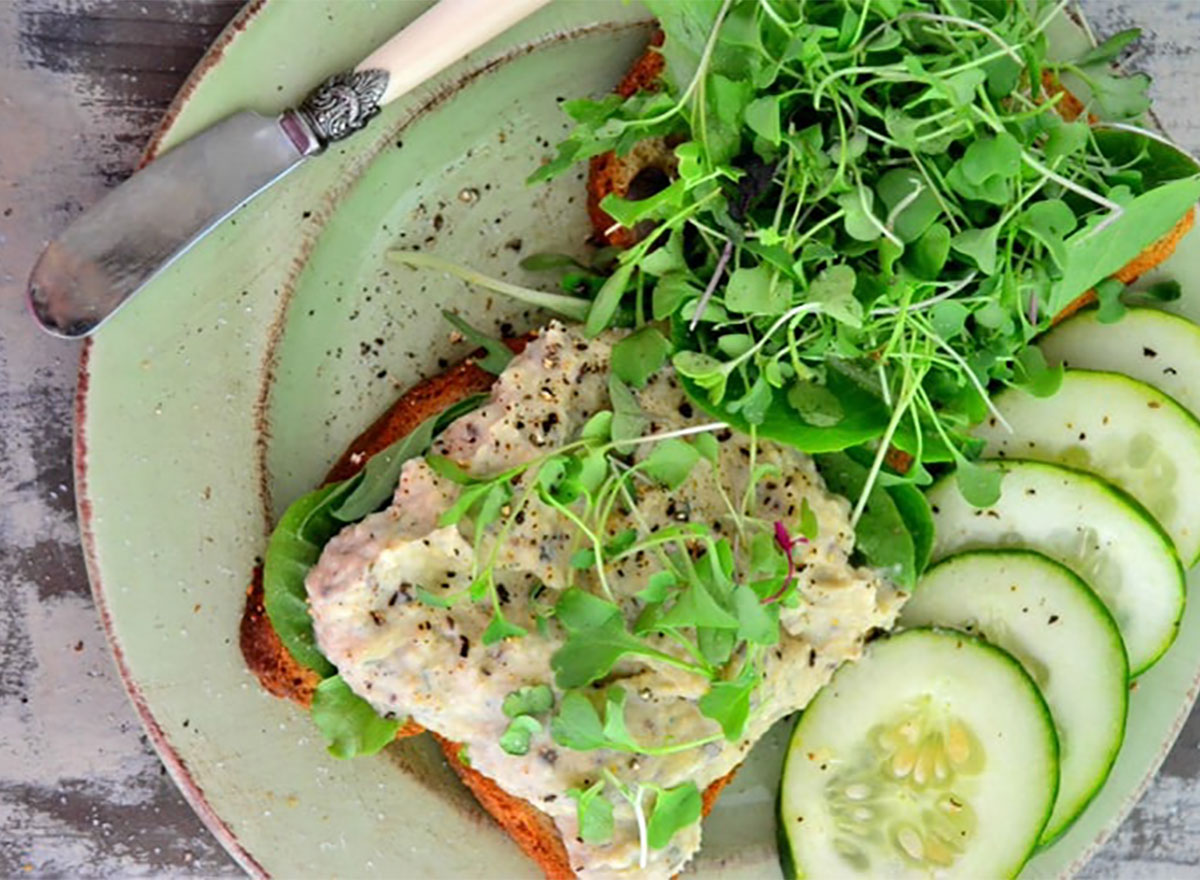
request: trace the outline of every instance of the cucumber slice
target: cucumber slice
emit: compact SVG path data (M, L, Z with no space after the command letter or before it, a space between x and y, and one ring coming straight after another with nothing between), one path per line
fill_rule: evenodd
M981 467L998 469L1002 472L1001 499L990 509L976 509L961 496L951 474L937 481L928 492L935 523L934 561L962 550L1001 546L1034 549L1069 567L1094 589L1115 619L1123 637L1133 676L1150 667L1174 640L1184 608L1184 572L1170 539L1146 512L1116 488L1091 475L1036 461L980 462Z
M1094 310L1081 312L1049 331L1037 344L1050 364L1076 368L1117 372L1151 385L1169 395L1194 415L1200 417L1200 326L1182 317L1152 308L1130 308L1118 322L1108 324L1100 323Z
M779 808L783 867L816 880L846 877L930 877L995 878L1015 876L1037 843L1054 802L1058 778L1058 744L1048 709L1034 682L1009 654L965 634L917 629L871 643L858 663L843 665L801 716L791 739L782 778Z
M1060 746L1060 785L1054 809L1040 840L1044 845L1059 836L1082 811L1106 780L1124 737L1128 697L1128 663L1120 634L1114 619L1091 589L1069 569L1038 553L1022 550L972 551L950 557L928 570L904 608L899 622L902 627L947 627L980 636L1014 656L1039 687L1053 716Z
M1147 384L1115 373L1067 370L1058 393L1041 399L1018 389L1008 389L994 396L993 404L1014 429L1011 433L993 417L972 432L986 443L984 454L989 457L1030 459L1061 464L1098 475L1129 493L1151 512L1173 540L1181 558L1189 565L1200 559L1200 422L1169 396Z

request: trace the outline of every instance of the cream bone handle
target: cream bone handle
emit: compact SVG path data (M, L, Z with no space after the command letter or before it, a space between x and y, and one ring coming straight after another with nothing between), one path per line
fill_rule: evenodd
M352 71L331 77L309 95L295 114L307 129L304 138L289 130L294 140L308 142L301 151L311 153L358 130L383 106L400 97L547 4L551 0L441 0L409 25L375 50Z

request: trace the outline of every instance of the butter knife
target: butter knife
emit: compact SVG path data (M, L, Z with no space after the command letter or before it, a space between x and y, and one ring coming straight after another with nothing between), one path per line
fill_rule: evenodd
M138 291L230 214L328 145L358 131L382 108L546 4L550 0L442 0L373 52L353 70L330 77L307 96L300 106L273 118L249 111L233 114L156 159L113 190L73 222L44 249L32 271L26 295L33 317L47 332L67 339L91 334Z

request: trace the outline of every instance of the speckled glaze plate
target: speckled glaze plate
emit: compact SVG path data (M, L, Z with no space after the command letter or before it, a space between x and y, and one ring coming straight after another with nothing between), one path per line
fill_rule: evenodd
M284 877L536 877L538 872L460 787L426 736L398 743L376 758L339 762L328 756L305 714L263 692L241 662L236 635L249 575L274 519L289 501L316 484L337 453L405 387L466 352L451 344L439 308L459 306L480 326L527 328L535 319L445 278L388 269L383 252L398 243L413 245L521 282L518 260L531 250L581 251L585 232L581 179L568 177L547 188L529 189L521 182L564 132L560 98L608 91L647 41L646 10L614 0L561 0L384 112L364 133L313 161L228 221L101 330L85 351L79 381L76 433L77 492L92 587L124 681L167 768L200 815L248 873ZM238 15L187 83L149 151L153 156L238 108L279 111L328 74L348 67L427 6L426 1L256 0ZM1189 607L1177 646L1135 686L1127 745L1103 793L1068 835L1027 867L1028 877L1056 876L1079 866L1122 818L1157 769L1193 702L1200 663L1200 602ZM785 730L762 742L704 826L705 847L690 873L721 878L777 876L772 806ZM1176 262L1200 273L1200 241L1193 235Z

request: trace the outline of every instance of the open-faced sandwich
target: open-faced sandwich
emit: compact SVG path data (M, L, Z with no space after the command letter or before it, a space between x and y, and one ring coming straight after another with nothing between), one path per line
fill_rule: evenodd
M337 757L372 754L396 737L430 732L479 801L551 878L674 877L701 847L700 819L766 730L801 710L779 796L784 870L814 876L1010 876L1075 820L1104 781L1124 734L1127 682L1169 647L1183 608L1182 567L1200 555L1200 503L1186 485L1200 476L1200 427L1180 372L1200 358L1199 331L1183 320L1129 305L1126 285L1166 257L1190 227L1200 184L1194 162L1141 125L1147 82L1111 68L1132 35L1058 51L1062 3L679 0L649 3L662 29L613 95L565 104L577 127L535 181L589 159L589 212L599 250L590 265L550 255L529 263L561 273L561 293L481 279L423 253L397 253L399 263L454 272L558 314L522 338L491 340L450 314L455 331L482 346L474 358L416 386L349 448L322 486L294 503L279 522L248 600L240 641L248 664L270 692L305 704ZM1136 350L1154 351L1174 372L1147 367ZM1179 287L1160 283L1139 295L1170 299Z

